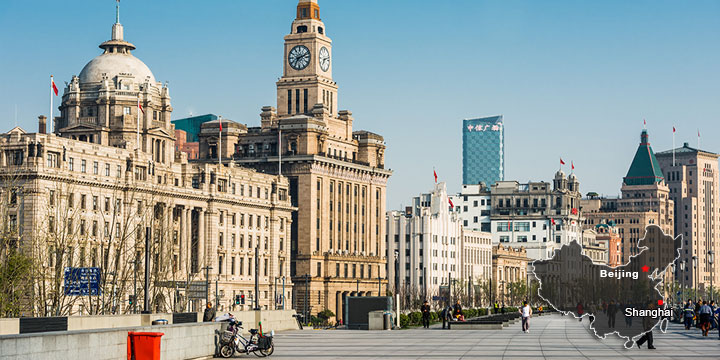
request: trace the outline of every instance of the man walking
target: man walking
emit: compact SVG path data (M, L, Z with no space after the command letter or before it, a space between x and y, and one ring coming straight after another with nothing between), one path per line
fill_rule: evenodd
M692 300L688 300L683 310L683 314L685 329L688 330L691 328L695 314L694 307L692 303Z
M701 306L699 310L699 318L700 318L699 322L702 333L704 337L707 337L708 333L710 329L710 318L712 315L712 310L707 303L707 301L703 301Z
M430 307L427 300L426 299L421 307L422 319L423 327L425 328L429 328L430 320Z
M522 328L523 332L528 333L529 333L529 318L530 318L532 314L532 310L530 306L527 301L523 301L523 305L519 311L521 313L522 321Z
M608 327L610 328L614 328L615 326L615 320L618 308L616 303L612 299L609 304L607 306L606 311L608 318Z
M647 342L647 349L657 349L653 345L653 338L652 329L654 325L655 325L657 321L649 316L645 316L642 320L643 328L646 332L636 343L640 349L645 342ZM649 303L648 308L652 310L656 308L654 303Z

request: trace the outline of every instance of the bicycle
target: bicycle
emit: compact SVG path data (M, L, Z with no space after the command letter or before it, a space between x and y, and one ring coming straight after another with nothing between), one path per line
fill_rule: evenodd
M221 339L222 345L218 354L224 358L231 358L236 352L249 354L250 352L259 357L271 356L274 351L273 339L274 331L268 336L261 335L257 329L250 329L250 338L243 337L240 330L243 329L240 322L231 322L232 330L225 331Z

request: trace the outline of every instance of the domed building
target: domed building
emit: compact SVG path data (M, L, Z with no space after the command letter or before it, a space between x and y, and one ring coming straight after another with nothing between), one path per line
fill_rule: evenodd
M136 47L123 39L123 28L116 16L111 39L99 45L104 52L93 59L65 86L59 116L54 119L55 130L47 134L45 116L40 116L38 131L33 134L18 127L0 135L0 195L12 191L13 196L0 196L0 203L17 235L11 240L19 248L34 254L49 254L37 260L34 289L55 289L47 284L62 284L65 268L99 268L102 297L81 296L71 300L58 300L49 305L44 299L58 294L57 290L38 290L21 311L28 316L39 316L138 312L137 304L145 300L130 279L145 266L136 261L144 257L146 239L150 240L152 281L148 301L149 310L158 312L199 311L207 301L205 293L186 288L187 281L200 285L215 280L215 294L211 297L219 312L248 310L252 308L273 309L292 305L293 283L289 276L294 207L289 196L289 181L287 177L268 174L217 157L191 160L176 146L168 88L156 80L150 69L131 53ZM204 135L216 137L228 153L245 126L226 119L211 124ZM239 303L246 296L255 303Z
M131 43L124 40L123 34L124 30L117 16L112 28L111 39L99 45L104 52L86 64L78 76L73 76L70 82L64 89L60 110L61 116L54 119L56 135L87 142L152 153L154 161L169 164L173 152L174 128L170 121L172 109L168 87L157 81L148 66L131 53L136 47Z

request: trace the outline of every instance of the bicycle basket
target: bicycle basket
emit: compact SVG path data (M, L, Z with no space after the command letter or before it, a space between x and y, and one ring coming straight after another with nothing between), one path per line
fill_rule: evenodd
M221 338L221 342L224 343L229 343L232 341L233 337L233 332L231 331L224 331L222 334Z
M263 336L258 338L257 343L258 349L262 350L266 350L270 348L272 345L272 337L270 336Z

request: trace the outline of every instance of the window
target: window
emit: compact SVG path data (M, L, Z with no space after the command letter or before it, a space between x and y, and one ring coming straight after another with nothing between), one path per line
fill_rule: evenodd
M86 160L82 159L84 160L81 160L81 171L82 173L86 173Z
M110 164L106 163L105 166L105 176L110 176Z
M68 162L69 169L70 171L74 171L74 157L73 159L72 157L68 159L69 163Z
M97 161L94 161L93 164L93 173L94 175L98 175L99 171L99 165Z
M231 257L231 275L235 275L235 257Z
M93 196L92 199L92 207L93 211L97 211L98 209L98 198L97 196Z
M82 210L85 210L86 208L86 195L82 193L80 201L80 206Z
M238 266L239 271L239 275L243 275L244 271L244 258L240 257L242 258L239 258L239 268Z
M222 274L223 272L223 257L221 254L218 259L218 274Z
M121 165L117 165L116 172L116 177L119 178L122 176L122 167Z
M123 107L123 114L126 115L130 115L131 113L131 108L129 107Z
M47 167L52 168L57 168L59 167L59 163L58 161L59 155L58 153L48 152L47 155Z
M50 190L49 193L49 204L50 206L54 206L55 204L55 192L54 190Z
M308 112L308 89L304 89L303 92L303 112L306 113Z
M505 235L501 235L499 238L499 240L501 243L504 242L509 242L509 236Z
M504 231L502 232L510 231L510 222L506 222L504 221L502 222L498 222L496 227L497 231Z

